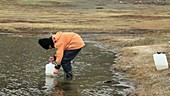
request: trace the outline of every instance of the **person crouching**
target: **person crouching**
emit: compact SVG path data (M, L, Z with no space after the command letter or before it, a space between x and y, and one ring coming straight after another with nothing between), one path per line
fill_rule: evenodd
M49 60L53 62L54 61L56 61L55 69L60 69L61 65L66 75L66 79L72 80L73 76L71 62L77 55L80 51L85 45L85 44L82 38L77 33L71 32L57 32L57 33L52 35L51 37L47 38L43 38L38 40L39 45L45 49L53 49L51 48L57 49L55 56L54 55L51 59L51 56Z

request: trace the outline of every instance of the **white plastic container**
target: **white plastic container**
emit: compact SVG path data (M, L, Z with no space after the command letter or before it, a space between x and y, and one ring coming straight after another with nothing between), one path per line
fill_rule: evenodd
M165 54L161 52L158 53L157 51L157 53L153 55L154 60L155 64L157 70L161 70L166 69L169 67L168 64L167 58Z
M54 74L53 71L55 70L54 66L55 66L51 61L48 65L47 63L45 67L45 72L46 76L56 76L58 74Z

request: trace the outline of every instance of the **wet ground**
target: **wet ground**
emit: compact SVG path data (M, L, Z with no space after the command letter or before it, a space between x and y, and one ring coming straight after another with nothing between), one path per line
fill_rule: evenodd
M73 65L74 78L71 82L64 79L64 74L62 70L63 69L59 70L59 74L57 78L46 77L44 71L45 73L45 66L48 62L47 61L48 57L54 54L56 50L50 50L46 51L39 46L37 42L38 38L43 36L29 36L5 34L1 34L0 37L0 62L1 66L0 75L0 95L5 96L50 96L48 95L57 96L114 96L126 96L129 92L129 91L134 89L133 83L126 80L125 75L115 71L111 69L112 63L113 65L115 61L115 57L116 53L110 52L100 47L100 44L94 41L87 40L89 39L84 36L83 37L86 43L86 46L74 60L72 65Z

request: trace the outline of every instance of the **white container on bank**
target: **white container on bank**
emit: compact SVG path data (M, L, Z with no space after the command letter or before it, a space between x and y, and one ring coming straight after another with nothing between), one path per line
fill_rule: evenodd
M54 74L55 67L54 69L55 65L51 62L48 64L46 64L45 68L45 72L46 76L57 76L57 74Z
M157 53L153 55L154 62L157 70L169 69L167 68L169 68L167 59L166 55L162 52L157 52Z

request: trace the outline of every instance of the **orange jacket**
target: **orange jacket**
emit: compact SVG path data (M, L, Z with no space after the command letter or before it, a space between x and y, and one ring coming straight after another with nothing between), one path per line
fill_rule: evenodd
M57 32L56 34L52 35L52 39L54 44L54 48L57 49L56 53L55 57L56 55L56 61L57 63L61 62L61 61L63 57L64 51L67 50L73 50L81 48L85 45L83 40L82 39L78 34L71 32L63 32L65 33L61 32Z

